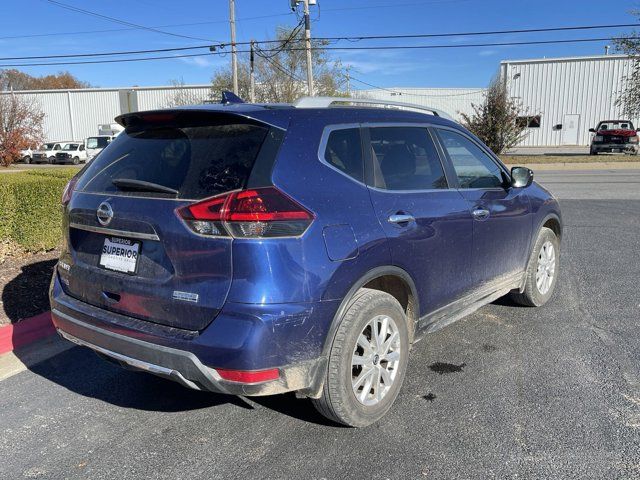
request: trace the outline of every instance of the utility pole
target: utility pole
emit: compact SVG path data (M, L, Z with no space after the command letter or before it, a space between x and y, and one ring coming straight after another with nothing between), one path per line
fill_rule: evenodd
M350 97L351 97L351 91L350 72L348 67L346 70L346 80L347 96Z
M252 39L250 43L250 102L255 104L255 86L254 65L254 45L255 41Z
M305 47L306 51L307 71L308 95L313 97L314 93L314 87L312 65L311 38L311 25L309 11L309 0L303 0L304 6L305 37Z
M238 87L238 74L237 63L236 40L235 17L235 0L229 0L230 20L231 39L232 61L232 70L233 92L234 94L238 95L239 90Z

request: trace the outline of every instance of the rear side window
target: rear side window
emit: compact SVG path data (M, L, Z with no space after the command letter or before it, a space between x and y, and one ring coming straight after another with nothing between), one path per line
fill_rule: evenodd
M324 154L324 158L326 162L347 175L359 181L363 182L363 164L361 140L359 128L350 128L330 131Z
M373 156L375 187L391 190L417 190L444 189L448 186L442 165L437 150L427 129L422 127L376 127L370 129L371 144Z
M274 156L277 151L270 142L265 142L270 130L267 126L243 123L226 123L209 125L161 126L123 132L92 162L79 181L78 190L97 193L116 193L124 195L165 196L188 199L199 199L246 187L254 165L265 143L270 143L269 154ZM153 191L146 191L142 188L122 188L123 182L118 180L150 183L176 190L176 195Z

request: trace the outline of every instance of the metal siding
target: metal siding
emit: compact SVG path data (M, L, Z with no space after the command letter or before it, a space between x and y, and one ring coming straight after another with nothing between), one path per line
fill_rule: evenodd
M461 118L461 113L468 114L473 113L472 104L480 104L483 102L486 89L482 88L391 88L387 90L360 90L352 92L352 96L356 98L366 98L411 103L443 110L458 120Z
M554 125L563 124L565 114L579 114L579 145L585 146L589 145L591 136L587 129L595 127L598 121L609 118L621 118L621 110L615 104L617 94L621 90L625 76L631 72L632 60L624 56L576 57L574 58L503 62L501 71L506 81L511 96L521 101L525 112L530 115L542 114L541 129L528 129L528 135L520 146L562 146L562 129L554 129ZM636 123L639 119L630 119ZM519 78L513 78L519 73Z
M137 90L138 102L138 107L141 111L168 107L174 94L181 90L186 90L198 100L201 102L209 98L211 91L209 86L184 86L186 87L176 88L171 87L167 88L141 89Z

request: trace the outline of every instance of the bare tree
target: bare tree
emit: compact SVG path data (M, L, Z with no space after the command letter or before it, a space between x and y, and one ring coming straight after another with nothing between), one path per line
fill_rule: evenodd
M0 98L0 164L7 168L21 157L20 151L42 143L44 137L43 128L44 114L35 100L11 93L1 93Z
M209 95L201 93L201 92L191 88L186 87L184 80L181 78L178 80L171 80L170 82L174 89L167 102L165 107L171 107L191 105L201 104L209 99Z
M307 94L306 75L306 63L303 31L299 26L295 28L278 27L276 34L276 43L266 43L264 47L256 46L255 66L256 102L280 102L289 103ZM329 58L327 51L323 49L327 42L317 40L312 43L313 48L312 57L316 91L318 95L335 96L343 96L342 88L346 80L345 70L340 63ZM212 80L212 98L218 98L222 90L232 90L230 67L217 71ZM249 98L250 70L248 57L240 57L238 73L239 93L242 98Z
M497 76L492 81L487 91L484 102L479 105L472 104L474 113L472 115L462 114L462 124L484 142L494 153L499 154L521 142L526 136L527 123L522 121L521 105L509 96L506 84Z
M629 34L614 41L615 45L617 51L623 53L632 57L632 64L631 71L623 80L622 90L618 94L616 101L616 105L621 108L623 113L633 118L640 116L640 45L639 32L633 31ZM631 13L640 19L640 11L635 11Z

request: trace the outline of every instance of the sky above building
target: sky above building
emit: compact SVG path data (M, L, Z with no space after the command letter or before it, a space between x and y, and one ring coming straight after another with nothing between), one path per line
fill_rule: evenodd
M76 0L5 0L0 3L0 57L25 57L187 47L215 42L229 42L228 0L112 0L108 2L91 2ZM395 0L320 0L311 9L313 36L328 37L368 35L435 34L547 28L571 26L638 23L631 11L640 8L640 1L562 0ZM438 38L377 40L356 42L345 40L332 43L332 47L418 46L422 45L455 46L451 48L416 49L333 50L330 57L350 67L354 79L352 88L370 88L359 80L382 87L484 87L497 72L499 61L507 59L600 55L611 41L525 45L460 47L460 45L580 39L606 38L630 32L633 28L471 36L456 35ZM122 63L14 67L35 76L67 70L81 79L102 87L163 85L178 78L189 84L208 83L214 72L231 64L230 54ZM289 7L289 0L236 0L237 41L272 39L277 26L295 26L300 19ZM60 4L87 10L118 19L123 23L65 8ZM38 59L34 60L0 60L0 65L67 60ZM205 52L193 51L158 53L154 56L170 56ZM167 33L130 27L127 22L159 30Z

